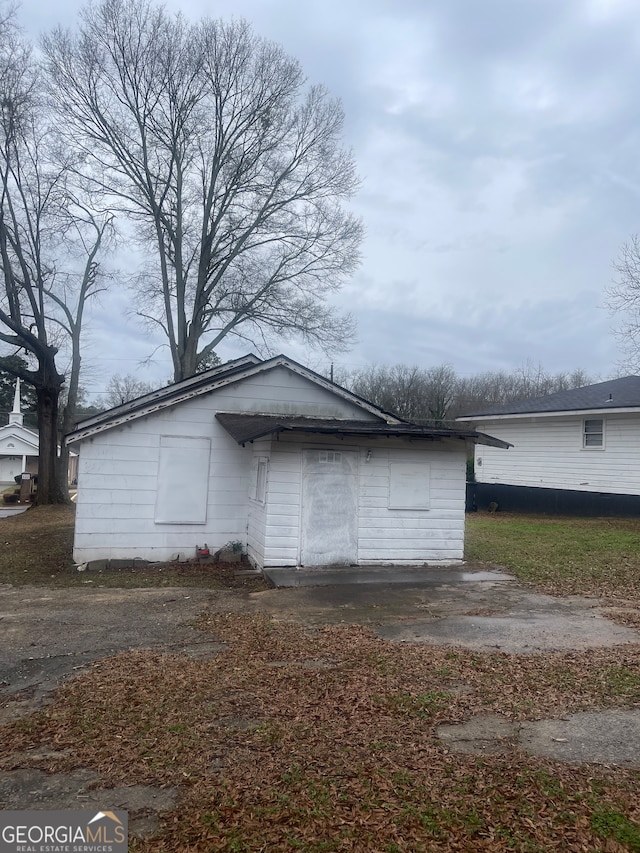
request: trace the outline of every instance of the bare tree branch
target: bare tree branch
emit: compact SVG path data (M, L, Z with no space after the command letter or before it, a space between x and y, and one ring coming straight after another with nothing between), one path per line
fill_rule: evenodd
M620 343L624 356L621 363L622 367L636 371L640 370L640 236L634 234L622 248L618 259L614 265L618 279L607 289L608 306L612 314L617 314L619 318L618 327L614 331Z
M57 31L43 41L54 99L70 145L77 151L83 176L136 225L140 237L155 249L156 260L138 293L140 315L162 328L169 342L176 380L194 373L200 357L231 335L258 341L297 335L329 352L344 349L355 332L352 318L340 316L328 301L358 266L362 227L343 207L358 186L352 155L341 146L343 115L340 104L320 86L307 87L300 66L275 45L255 36L247 23L203 20L193 26L145 0L105 0L85 10L78 34Z
M0 359L0 364L33 386L36 392L39 438L38 503L55 503L68 500L65 451L58 455L59 400L65 378L56 361L61 344L72 350L66 412L74 412L80 363L80 337L85 301L98 290L97 256L108 221L98 223L87 204L81 205L71 186L68 164L56 156L57 130L47 124L47 107L42 97L41 82L27 46L21 39L13 20L0 22L0 325L0 340L31 355L36 366L27 369L19 360ZM77 273L77 258L84 257L84 273ZM92 223L96 229L93 240L87 232Z

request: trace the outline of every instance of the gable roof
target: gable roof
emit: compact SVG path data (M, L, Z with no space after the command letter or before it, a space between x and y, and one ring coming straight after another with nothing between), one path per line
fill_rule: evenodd
M10 423L0 428L0 441L4 442L7 439L12 438L23 443L34 450L34 455L38 455L39 447L39 436L38 432L27 427L21 424ZM2 455L12 455L6 453L6 445Z
M66 438L68 444L132 421L241 380L280 366L286 368L368 412L386 423L396 424L405 423L402 419L380 408L282 354L263 361L253 354L249 354L182 381L142 396L134 400L79 422L76 427Z
M527 414L601 410L614 409L627 409L640 408L640 376L627 376L553 394L546 395L483 410L460 416L457 420L471 420L483 416L494 415Z
M232 437L241 445L269 435L290 432L332 435L343 435L366 437L389 437L416 438L435 441L447 438L471 441L507 449L511 444L470 429L455 429L426 426L408 423L391 423L357 420L257 414L233 413L217 413L215 417Z

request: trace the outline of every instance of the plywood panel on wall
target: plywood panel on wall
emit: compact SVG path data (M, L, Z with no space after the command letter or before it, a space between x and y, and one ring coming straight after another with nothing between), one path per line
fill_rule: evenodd
M207 496L209 477L210 439L205 437L161 436L155 519L156 523L166 523L173 524L188 523L205 524L207 516Z

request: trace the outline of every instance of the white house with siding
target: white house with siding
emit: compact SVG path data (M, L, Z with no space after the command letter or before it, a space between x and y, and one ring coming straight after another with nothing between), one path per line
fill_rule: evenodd
M524 509L572 511L589 513L636 514L640 509L640 376L629 376L466 415L457 419L513 445L506 454L488 446L475 446L476 501L482 506L493 500L504 509Z
M438 429L409 424L282 355L265 361L251 354L83 421L66 439L79 455L74 559L78 562L132 557L158 561L191 558L205 543L212 552L230 543L239 543L257 567L442 562L460 561L463 550L465 498L465 462L468 448L475 442L503 444L469 429Z

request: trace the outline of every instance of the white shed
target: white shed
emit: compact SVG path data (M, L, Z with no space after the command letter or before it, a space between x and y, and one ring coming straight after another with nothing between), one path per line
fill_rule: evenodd
M503 444L469 429L432 428L407 423L282 355L265 361L250 354L82 422L66 440L79 452L77 509L74 551L75 561L136 557L160 561L191 557L206 543L211 551L238 542L257 567L452 562L463 558L466 449L475 442Z

